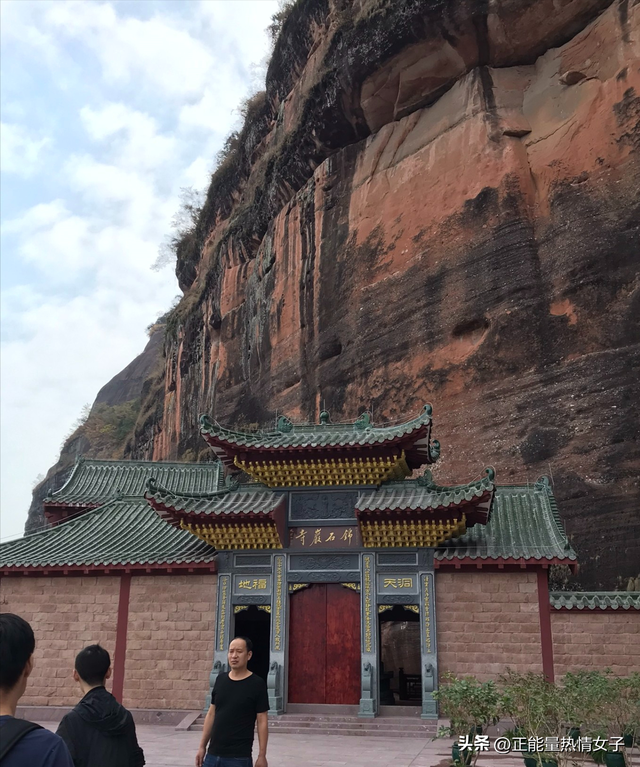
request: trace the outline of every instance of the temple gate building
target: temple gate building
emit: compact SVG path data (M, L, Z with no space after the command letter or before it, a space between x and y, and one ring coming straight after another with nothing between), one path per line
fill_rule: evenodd
M499 486L490 467L465 485L438 486L428 468L438 460L441 446L432 437L432 408L426 405L416 418L397 425L375 426L366 412L351 424L333 424L325 411L317 424L296 424L282 415L273 430L250 433L229 430L203 416L199 430L218 460L207 464L79 460L65 485L44 502L51 528L1 546L4 606L33 620L43 583L55 595L45 613L71 613L55 585L85 579L77 597L108 583L101 602L91 601L94 623L45 621L37 640L48 648L75 655L74 625L83 625L81 635L101 641L115 651L113 690L129 707L195 709L202 707L216 676L227 668L227 646L235 634L249 636L254 642L253 670L267 680L272 715L325 708L370 718L403 704L426 720L438 718L434 692L444 671L490 678L510 667L544 672L549 678L572 668L570 634L585 632L557 619L574 608L620 614L620 635L636 665L640 600L635 594L548 595L549 566L576 566L576 556L562 526L550 483L544 478L526 486ZM578 666L599 664L608 625L595 623L592 654L578 659ZM161 699L145 681L164 667L171 692ZM66 705L59 690L31 703ZM91 634L100 621L105 638ZM66 588L64 599L73 601L74 587Z

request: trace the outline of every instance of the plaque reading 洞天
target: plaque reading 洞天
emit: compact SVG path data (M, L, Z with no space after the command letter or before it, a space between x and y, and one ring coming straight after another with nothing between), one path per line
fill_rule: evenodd
M389 575L379 573L377 577L377 589L379 594L417 594L418 590L418 576L414 574L405 574L399 575L395 574Z
M290 529L290 548L295 549L345 549L361 547L361 540L358 525L349 525L351 526L295 527Z

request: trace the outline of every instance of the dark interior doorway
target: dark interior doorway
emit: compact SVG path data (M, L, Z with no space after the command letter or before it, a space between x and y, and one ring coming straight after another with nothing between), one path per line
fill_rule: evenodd
M271 618L270 614L254 605L250 605L249 607L235 614L235 627L234 636L246 636L253 642L253 654L248 664L249 670L266 680L268 675L269 663L270 632Z
M379 613L379 631L380 665L379 673L380 687L380 705L401 705L414 706L419 705L421 698L421 663L419 614L401 605L396 605Z

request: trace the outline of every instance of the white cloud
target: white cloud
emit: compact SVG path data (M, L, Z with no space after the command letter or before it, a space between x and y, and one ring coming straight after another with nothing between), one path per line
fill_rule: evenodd
M213 165L212 160L206 157L200 156L195 159L182 173L179 179L179 185L181 188L186 187L193 187L196 189L204 189L209 182Z
M47 22L59 35L75 38L91 48L100 61L105 79L111 83L126 83L135 82L144 87L153 87L168 97L191 95L197 96L214 64L214 57L204 44L179 27L179 19L158 16L145 20L119 15L111 4L79 0L50 6L46 15Z
M56 285L67 285L79 271L88 269L91 265L91 239L88 222L81 217L62 209L58 217L24 235L17 249L23 260L30 265L35 267ZM6 225L9 229L21 226L19 222L35 217L34 212L29 212L17 221L11 221Z
M39 473L43 474L56 460L62 440L78 416L83 403L93 401L98 389L142 351L146 342L144 328L171 300L174 288L150 290L148 282L142 289L138 286L136 301L129 301L124 307L119 291L101 289L65 302L46 294L8 297L14 305L24 299L21 315L22 332L17 340L2 344L2 384L3 398L2 463L5 497L3 505L2 537L20 532L24 524L30 482ZM20 488L8 479L23 477L27 487Z
M83 107L80 111L80 117L90 136L98 142L109 139L109 149L117 164L126 168L152 171L176 156L176 136L160 134L157 121L149 115L120 103L110 103L96 110L90 106Z
M15 43L24 50L28 50L32 53L36 52L40 60L49 67L60 66L60 48L51 33L43 24L43 9L46 5L41 2L34 3L21 0L1 0L0 5L0 32L3 48L5 44Z
M2 122L0 126L0 171L7 173L15 173L22 176L30 176L37 170L43 150L50 144L50 139L46 137L34 137L25 126Z
M38 204L28 210L22 215L15 219L3 222L1 226L1 230L3 234L22 234L31 232L53 224L68 214L67 208L61 199L57 199L49 203L44 203Z
M11 86L3 111L12 130L9 167L34 168L47 158L47 177L20 176L20 185L6 186L12 200L12 219L2 223L4 277L2 299L3 324L2 369L2 537L22 531L33 479L55 462L61 441L86 403L145 346L144 328L168 307L178 290L171 270L150 270L178 204L180 186L206 187L217 149L235 121L234 110L252 87L250 64L263 58L268 45L263 31L278 4L269 0L156 3L144 19L134 18L137 3L2 0L3 82ZM36 119L60 127L50 140L35 125Z

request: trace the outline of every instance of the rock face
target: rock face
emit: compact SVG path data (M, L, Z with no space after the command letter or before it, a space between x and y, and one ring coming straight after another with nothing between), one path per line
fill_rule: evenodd
M266 96L241 134L239 148L215 174L196 234L180 246L177 273L186 295L168 323L163 387L151 390L126 451L132 457L166 459L207 452L197 432L197 415L205 411L229 426L266 425L277 412L313 420L324 405L336 420L353 418L369 407L376 422L408 416L428 401L434 405L435 432L444 449L435 474L440 483L468 481L492 463L500 483L523 482L549 473L570 538L583 564L577 581L585 588L612 588L640 571L638 410L639 392L640 118L640 5L630 0L494 0L299 0L285 23L269 67Z

